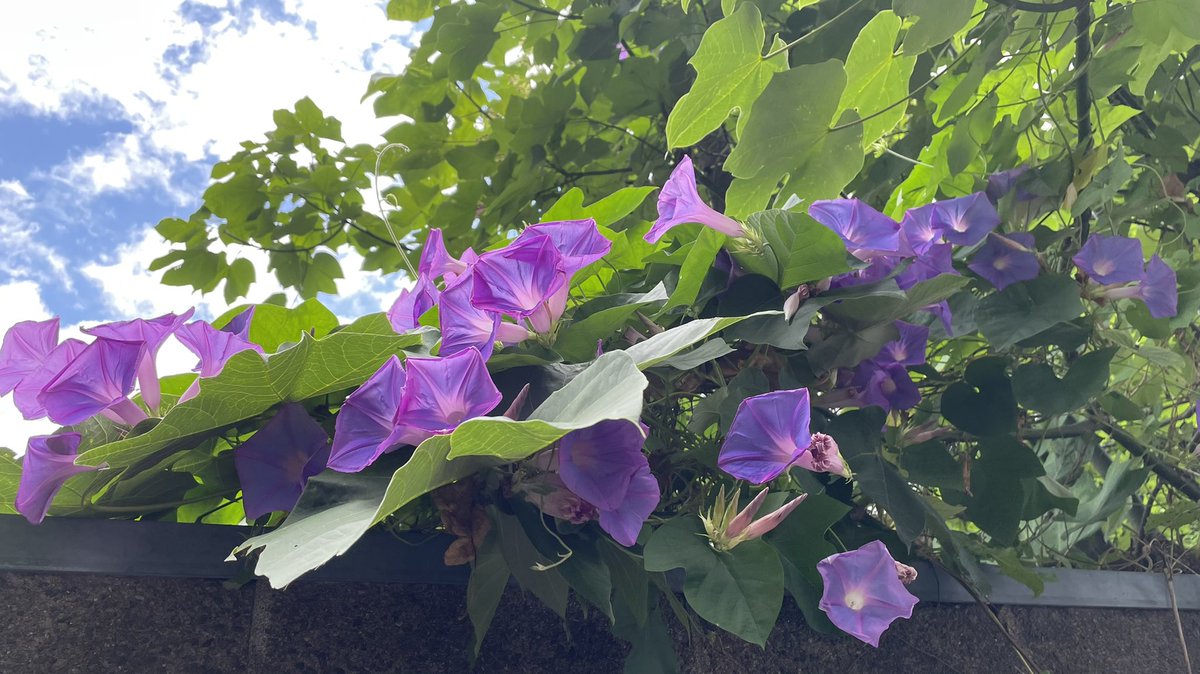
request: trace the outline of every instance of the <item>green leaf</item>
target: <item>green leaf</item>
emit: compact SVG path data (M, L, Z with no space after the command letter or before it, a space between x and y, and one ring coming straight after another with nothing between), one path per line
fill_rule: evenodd
M21 473L21 464L12 452L6 448L0 448L0 514L18 514L14 506Z
M882 113L885 107L908 96L908 85L916 60L916 55L896 56L894 49L902 22L893 12L885 10L879 13L864 26L855 40L845 61L847 83L839 105L840 110L854 109L861 119L876 114L862 123L863 147L868 148L903 120L906 107L900 104Z
M502 9L483 5L457 5L457 17L455 21L442 23L436 33L436 46L441 55L436 64L445 69L446 76L452 80L469 80L477 67L483 63L499 36L495 29L496 25L502 14Z
M839 120L851 125L836 131L831 131L846 82L846 74L840 61L830 60L822 63L799 66L776 75L763 92L746 122L739 140L723 167L736 178L727 195L726 213L734 217L743 216L761 208L763 196L769 196L785 176L790 176L779 195L780 200L796 195L805 203L818 199L835 197L858 173L864 162L861 124L850 123L858 117L850 111Z
M785 584L803 613L807 624L822 631L832 631L836 629L817 605L822 594L823 582L817 570L817 562L840 551L826 539L826 532L850 511L850 507L839 501L823 494L810 494L776 529L767 535L767 541L778 551L785 566Z
M713 339L691 350L674 356L665 360L660 364L685 371L694 369L705 363L733 352L734 351L723 339Z
M634 359L638 368L643 369L659 364L690 346L706 339L713 334L747 319L759 316L779 315L780 312L768 311L744 316L711 318L694 320L654 335L648 339L631 346L624 352Z
M477 549L475 559L468 582L466 598L468 615L473 625L473 652L477 657L508 583L511 575L507 562L500 550L498 539L500 533L493 528L486 536Z
M1011 383L1006 373L1007 361L997 357L987 357L974 360L964 371L964 381L956 382L947 387L941 397L941 411L943 416L958 428L978 436L1001 435L1016 431L1017 407Z
M418 21L432 15L434 4L433 0L389 0L386 11L388 20L405 21Z
M686 254L680 266L678 283L669 298L664 310L679 306L690 306L696 299L705 280L714 266L714 262L726 239L726 235L706 227L700 227L698 236L687 244ZM682 253L683 247L674 254Z
M642 408L642 393L649 383L629 353L622 351L613 351L604 354L572 380L551 395L523 421L514 421L505 417L480 417L463 422L450 436L452 445L451 458L470 456L491 456L511 461L523 459L548 446L572 430L590 427L602 421L621 419L637 424Z
M769 210L756 213L748 218L747 227L757 230L766 242L770 255L775 258L775 279L780 288L789 289L806 282L819 280L851 270L846 260L846 248L840 237L830 229L818 223L806 214L782 210Z
M979 444L980 457L971 466L971 494L965 514L1000 545L1010 545L1015 541L1024 509L1025 495L1022 479L1044 476L1044 468L1033 450L1010 436L999 436L980 439Z
M698 517L686 516L671 521L656 529L644 549L645 568L652 572L663 572L677 568L685 569L684 594L688 603L702 618L725 630L759 646L764 646L773 628L782 604L784 585L783 569L775 549L761 540L753 540L740 544L728 552L717 552L708 545Z
M294 308L289 308L266 304L256 306L251 325L249 337L251 341L262 346L266 354L274 353L281 345L299 342L305 333L314 338L321 338L329 333L340 324L336 315L315 299L309 299Z
M896 14L905 17L916 17L916 24L910 27L904 38L902 49L903 53L916 55L947 40L968 23L975 5L974 0L893 0L892 7Z
M1072 363L1068 372L1062 379L1055 377L1053 368L1045 364L1028 364L1018 367L1014 374L1012 382L1017 401L1024 407L1038 411L1048 416L1054 416L1080 408L1105 391L1109 376L1109 364L1118 349L1114 347L1085 354Z
M533 594L562 618L565 616L569 594L569 586L557 568L553 568L543 571L536 570L534 565L545 565L555 560L548 559L537 550L517 517L502 513L494 508L490 508L492 518L496 525L501 550L511 572L521 587Z
M767 60L762 59L765 36L760 11L754 3L741 3L733 14L712 24L705 32L697 50L689 62L696 70L697 76L691 90L678 101L668 117L666 131L669 148L694 145L722 124L733 110L739 110L744 117L775 73L788 68L786 54Z
M926 519L926 506L892 464L885 460L881 452L881 437L879 429L883 427L885 418L884 412L876 407L840 414L830 426L829 433L836 441L863 492L886 510L896 524L897 533L904 544L910 544L923 533Z
M583 205L584 193L577 187L571 189L556 201L554 205L543 214L541 220L546 221L569 220L591 218L601 227L608 227L635 211L645 200L647 196L658 188L653 186L623 188L586 206Z
M1083 311L1078 283L1066 276L1043 275L1033 280L1014 284L981 300L976 308L975 318L980 330L995 349L1002 349L1026 338L1031 337L1057 324L1075 319Z
M271 356L265 361L257 353L246 351L233 355L218 376L201 380L199 395L172 408L157 426L145 434L98 446L82 453L76 460L81 465L107 464L113 468L127 466L159 453L186 449L223 430L261 414L284 401L299 401L360 385L392 355L404 355L404 350L420 346L423 338L421 332L396 335L383 314L372 314L338 332L319 339L304 336L296 346Z
M631 316L639 310L652 304L665 301L667 296L661 284L650 292L640 295L628 297L626 302L590 313L586 317L571 323L561 330L554 343L554 347L567 361L588 361L594 358L598 341L610 336L624 326Z

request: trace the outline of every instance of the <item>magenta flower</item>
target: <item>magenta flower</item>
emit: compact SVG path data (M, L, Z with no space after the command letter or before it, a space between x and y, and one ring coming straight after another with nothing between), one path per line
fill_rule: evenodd
M562 258L551 238L546 235L533 235L515 241L504 248L484 253L474 265L471 301L475 307L487 311L507 314L519 319L528 317L542 309L553 294L566 284L566 276L561 270Z
M502 395L493 383L480 352L472 347L452 355L440 358L409 358L406 365L406 382L399 402L392 432L385 442L389 447L401 444L415 445L432 436L452 432L462 421L489 413L500 402Z
M988 281L998 290L1002 290L1011 284L1036 278L1041 268L1034 250L1035 244L1033 235L1029 233L1012 233L1005 237L992 232L985 244L977 251L968 266L974 272Z
M392 328L398 333L403 333L416 328L419 324L420 317L438 302L439 293L433 282L427 276L419 275L415 285L411 288L402 290L400 294L389 309L387 315Z
M151 319L135 319L99 325L82 331L87 334L112 340L143 343L144 347L141 359L138 365L137 376L142 398L149 409L157 410L161 401L160 387L156 367L156 358L159 349L166 340L193 315L195 309L189 309L182 314L178 315L170 313Z
M813 472L834 474L849 478L850 471L840 453L840 448L832 437L823 433L813 433L810 448L796 461L795 465Z
M624 420L605 420L590 427L570 432L559 441L558 454L558 471L565 485L573 492L602 511L618 509L625 500L631 480L640 469L649 465L642 450L646 438L638 425Z
M249 341L237 332L216 329L204 321L195 321L179 328L175 336L185 347L200 359L194 370L200 374L180 398L180 402L190 399L200 392L200 379L217 376L222 370L226 362L235 354L242 351L251 350L263 355L262 347Z
M634 545L645 521L655 510L661 497L658 483L647 464L640 467L633 476L626 490L624 500L617 508L610 510L599 509L599 526L612 536L615 541L627 547Z
M471 301L472 283L468 280L447 289L442 293L439 303L439 316L441 336L440 356L449 356L469 348L476 348L485 360L491 356L501 321L501 314L477 308Z
M1178 293L1176 273L1156 254L1152 257L1145 270L1145 278L1138 286L1139 297L1144 301L1152 317L1157 318L1163 318L1174 317L1177 313Z
M56 346L58 342L59 319L55 317L44 321L22 321L15 324L6 332L0 350L0 397L13 391L22 379L38 368Z
M1000 218L994 206L983 192L977 192L966 196L939 202L935 202L931 220L933 228L940 230L945 241L953 244L965 246L975 245L1000 224Z
M456 278L466 272L468 265L464 260L456 259L450 255L444 245L443 235L441 229L435 228L430 230L418 267L418 276L426 278L433 281L440 277L444 277L447 284L453 283Z
M612 250L612 242L602 235L593 219L589 219L550 222L534 224L524 229L515 241L519 241L539 235L548 236L561 256L560 270L569 278L578 271L607 255Z
M933 203L907 210L900 222L900 251L907 256L917 256L924 255L933 244L942 243L942 235L939 229L934 228L932 220L934 211Z
M809 430L810 412L809 391L805 388L777 391L747 398L740 403L718 458L718 466L733 477L746 480L753 484L763 484L781 475L807 451L811 443Z
M910 618L918 599L907 591L898 577L896 563L883 543L875 540L853 551L831 555L818 563L817 568L824 581L823 595L818 605L835 625L847 633L877 648L880 636L896 618Z
M105 410L112 409L126 424L135 425L147 417L146 413L127 397L133 390L134 380L145 357L146 343L142 341L124 341L100 337L90 344L46 385L37 398L53 422L63 425L72 425L83 421Z
M328 438L321 426L309 416L304 407L297 403L285 403L261 429L234 450L234 461L243 495L243 507L248 520L254 520L273 511L290 511L296 504L308 479L322 471L329 456Z
M920 402L921 396L904 366L899 364L878 364L867 360L856 368L853 384L859 391L859 400L866 406L879 406L886 411L911 409Z
M224 332L232 333L244 340L249 341L249 334L256 307L255 305L251 305L237 314L226 323L220 330Z
M87 344L77 339L66 339L51 351L39 366L20 380L13 392L13 402L24 418L30 420L44 418L47 414L46 409L38 398L45 386L52 380L70 363L83 352Z
M692 161L689 156L684 156L674 170L663 187L658 198L658 217L654 224L644 237L646 241L653 244L658 242L668 231L677 226L688 223L697 223L708 227L731 237L743 237L745 233L741 225L735 220L713 209L702 200L697 189Z
M74 461L83 437L77 433L63 433L54 435L42 435L29 438L23 459L21 475L14 506L32 524L40 524L47 514L54 497L69 478L77 474L99 470L99 466L77 466Z
M895 321L895 325L899 333L899 339L885 344L879 353L873 360L881 365L898 364L905 366L919 365L926 362L926 349L930 330L926 327L912 324L902 321Z
M1129 283L1142 280L1144 274L1142 246L1139 240L1130 238L1095 234L1090 237L1072 259L1076 266L1097 282L1104 285Z
M406 373L398 357L393 356L365 382L346 398L336 418L333 442L327 465L331 469L341 472L358 472L370 465L381 455L391 448L387 443L388 437L394 429L394 422L406 380Z
M849 252L860 259L867 260L883 255L896 255L900 250L900 225L890 218L857 199L815 200L810 206L808 212L813 219L837 233L846 244Z
M630 53L626 48L623 43L618 42L616 45L618 52L618 61L624 61L630 57Z

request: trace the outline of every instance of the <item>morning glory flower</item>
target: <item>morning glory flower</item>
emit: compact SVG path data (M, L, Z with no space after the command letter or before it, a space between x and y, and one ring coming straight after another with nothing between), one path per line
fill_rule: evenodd
M840 453L840 448L832 437L823 433L813 433L808 451L801 455L794 464L812 472L833 474L849 478L851 473Z
M44 321L22 321L15 324L6 332L0 350L0 396L10 394L23 378L38 368L58 343L59 318L55 317Z
M642 450L645 440L642 429L637 424L624 420L606 420L589 427L570 432L558 442L558 471L565 485L573 492L602 511L618 509L625 500L627 491L634 476L641 468L648 466L648 461Z
M931 220L934 228L940 230L945 241L956 245L967 246L975 245L1000 224L1000 218L994 206L983 192L977 192L966 196L934 203Z
M502 395L493 382L479 351L472 347L452 355L439 358L409 358L406 365L406 380L396 413L394 429L385 442L390 446L401 444L415 445L432 436L451 432L463 421L486 414L499 404Z
M988 176L985 194L993 203L997 203L1017 185L1019 178L1030 169L1026 166L1021 166L1016 168L994 173ZM1016 198L1022 201L1032 199L1034 195L1022 188L1018 188Z
M45 386L52 380L70 363L83 352L87 344L80 340L71 338L65 340L51 351L39 366L22 378L15 388L13 394L13 402L24 418L30 420L44 418L48 412L38 398Z
M830 281L830 288L839 288L870 284L880 281L889 276L904 259L898 256L887 256L881 255L872 258L866 267L858 269L833 277Z
M925 253L913 259L911 263L896 276L897 285L903 290L908 290L920 282L931 279L943 274L958 274L953 266L952 245L947 243L941 244L932 244Z
M256 307L255 305L251 305L237 314L226 323L220 330L224 332L232 333L244 340L249 341L249 334Z
M413 288L403 289L387 312L387 316L392 327L397 333L403 333L416 328L419 324L420 317L438 302L439 292L431 279L420 274Z
M147 414L127 397L131 393L147 348L145 341L125 341L99 337L90 344L43 388L37 399L45 408L51 420L63 426L79 423L105 410L111 409L127 424L134 425L147 418Z
M529 317L535 314L548 316L553 313L546 305L553 295L566 285L566 276L561 270L562 258L551 238L543 233L515 241L504 248L484 253L474 265L471 300L475 307L487 311L507 314L519 319ZM540 319L535 327L539 332L548 327ZM562 303L565 308L565 296Z
M729 551L741 543L759 538L777 527L797 507L806 499L807 494L802 494L760 519L754 520L755 516L761 508L768 494L768 489L761 490L742 511L734 515L740 499L740 488L727 501L723 484L713 508L708 515L701 515L701 519L712 547L719 551Z
M450 255L445 247L442 231L438 228L430 229L418 267L418 275L433 281L442 276L448 285L453 283L457 277L466 272L469 266L468 254L464 253L464 259L457 259ZM469 256L473 258L473 251L468 250Z
M817 568L824 581L824 591L818 605L835 625L845 632L877 648L880 636L898 618L910 618L918 599L908 592L898 577L896 563L883 543L876 539L856 550L832 555L819 562Z
M864 406L879 406L886 411L911 409L920 402L921 396L904 366L899 364L879 364L868 361L859 365L856 369L853 384L859 391L859 399Z
M175 336L186 348L197 356L199 361L194 370L199 373L198 377L180 397L180 402L190 399L200 392L200 378L214 377L219 374L228 360L235 354L242 351L252 350L262 355L264 351L260 345L250 342L237 332L214 329L211 324L204 321L195 321L179 328Z
M440 356L448 356L470 348L477 348L485 361L491 356L501 320L501 314L477 308L471 301L472 285L469 281L458 284L442 293L439 302L439 316L441 336Z
M923 206L907 210L901 220L900 225L900 243L901 252L906 255L917 256L924 255L933 244L942 243L942 236L941 231L935 228L932 221L935 205L931 203Z
M626 48L623 43L618 42L616 45L618 52L618 61L624 61L630 57L630 53Z
M653 513L659 502L661 495L658 483L647 464L639 468L632 478L626 490L624 500L617 508L610 510L599 509L598 514L599 526L617 542L626 547L633 546L647 518Z
M336 418L333 443L327 464L328 468L341 472L359 472L371 464L391 447L386 442L394 427L394 422L406 380L406 373L398 357L393 355L365 382L346 398Z
M540 235L548 236L561 256L560 269L569 278L578 271L607 255L612 250L612 242L601 234L594 219L589 219L548 222L535 224L524 229L515 241L519 241Z
M74 462L83 437L78 433L63 433L54 435L42 435L29 438L26 451L22 460L22 469L14 506L31 524L40 524L47 514L54 497L69 478L77 474L99 470L99 466L78 466Z
M731 476L758 485L769 481L781 475L807 451L812 440L809 432L810 410L809 391L805 388L777 391L747 398L740 403L729 431L718 457L718 466Z
M82 330L87 334L112 340L143 343L144 348L137 372L137 376L142 399L150 410L157 410L161 401L160 387L156 366L156 359L159 347L193 315L195 309L189 309L182 314L178 315L170 313L151 319L135 319L99 325Z
M1139 296L1145 303L1152 317L1157 318L1163 318L1174 317L1177 313L1178 293L1176 273L1156 254L1152 257L1145 270L1145 279L1138 285Z
M873 360L880 364L898 364L906 366L919 365L926 362L926 349L930 330L926 327L908 323L903 321L895 321L895 325L899 333L899 338L885 344L879 353Z
M857 199L815 200L810 206L808 212L813 219L837 233L846 244L849 252L859 259L866 260L882 255L896 255L900 249L900 225L890 218Z
M1040 266L1036 255L1033 251L1035 247L1034 236L1029 233L1013 233L1006 236L1002 236L993 232L988 237L986 242L975 254L968 266L971 270L991 283L999 291L1016 282L1030 280L1038 276Z
M297 403L285 403L263 427L234 450L234 461L243 495L243 507L248 520L253 520L275 511L289 511L296 505L309 478L321 472L325 467L329 452L328 438L322 427L311 418L303 406Z
M1072 259L1076 266L1097 282L1104 285L1129 283L1142 280L1144 274L1142 246L1140 240L1124 237L1095 234L1090 237Z
M677 226L688 223L697 223L708 227L731 237L741 237L746 234L741 225L735 220L713 209L702 200L697 189L692 161L689 156L684 156L675 168L660 192L657 203L658 217L654 224L644 237L646 241L653 244L658 242L668 231Z

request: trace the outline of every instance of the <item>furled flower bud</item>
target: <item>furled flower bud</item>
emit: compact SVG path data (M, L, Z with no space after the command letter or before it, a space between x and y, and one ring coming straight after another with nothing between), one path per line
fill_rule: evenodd
M740 490L736 491L727 501L724 486L722 486L711 511L706 515L700 515L708 537L713 548L719 551L730 551L739 544L749 540L757 539L776 528L797 506L806 499L807 494L802 494L760 519L754 520L755 516L764 503L768 493L767 489L762 490L741 512L736 512L740 496Z

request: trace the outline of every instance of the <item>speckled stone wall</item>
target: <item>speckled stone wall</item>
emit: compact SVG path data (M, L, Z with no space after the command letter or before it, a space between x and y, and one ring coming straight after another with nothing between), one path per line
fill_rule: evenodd
M620 671L626 647L611 637L601 615L572 607L567 628L532 598L513 590L505 599L474 669L466 654L472 630L466 613L463 586L301 582L286 591L272 591L263 583L229 590L220 581L170 578L134 578L72 574L0 574L0 674L155 672L211 674L311 672L315 674L402 673L609 674ZM850 638L818 635L805 627L798 611L787 602L766 651L714 631L687 636L677 624L672 630L682 672L733 674L858 673L987 673L1024 671L1012 648L981 608L967 605L920 605L911 620L897 622L875 650ZM1142 671L1160 673L1185 671L1176 623L1170 611L1005 607L998 615L1045 669L1056 674ZM1200 654L1200 611L1186 611L1181 616L1194 661Z

